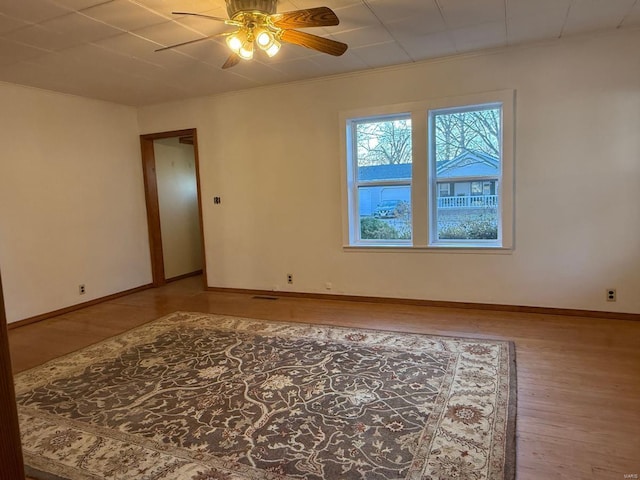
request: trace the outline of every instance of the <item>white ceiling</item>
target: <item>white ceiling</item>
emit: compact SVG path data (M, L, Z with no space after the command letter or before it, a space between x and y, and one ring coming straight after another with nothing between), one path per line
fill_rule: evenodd
M335 57L286 43L278 55L270 59L262 56L228 70L220 69L229 53L223 40L207 40L172 50L155 52L159 47L187 41L231 29L222 23L198 17L171 15L172 10L186 11L226 17L225 0L0 0L0 81L27 85L130 105L143 105L334 74L412 62L476 50L558 38L593 31L640 26L640 0L279 0L278 12L328 5L340 18L340 26L310 29L306 31L347 43L350 49L341 57Z

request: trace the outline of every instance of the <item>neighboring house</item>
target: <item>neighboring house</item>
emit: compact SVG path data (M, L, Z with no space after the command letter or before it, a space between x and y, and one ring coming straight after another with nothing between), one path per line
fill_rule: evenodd
M485 206L498 206L498 180L500 176L500 164L499 159L485 153L476 151L467 151L451 160L438 162L436 166L437 188L438 208L459 208Z
M385 201L392 200L399 200L411 205L411 190L409 185L389 185L379 186L373 186L363 187L359 189L359 212L360 216L369 216L373 215L376 207ZM407 163L403 164L393 164L358 167L358 177L360 181L377 181L381 182L393 180L406 180L410 185L412 173L412 164Z
M438 208L470 208L482 206L498 206L498 180L500 176L500 164L498 159L485 153L468 151L451 160L438 162L436 166ZM377 206L387 200L400 200L411 204L411 190L410 185L378 185L367 187L361 187L359 193L359 216L369 216L373 214ZM410 184L412 164L388 164L386 165L364 166L358 168L358 177L360 181L384 182L405 180Z

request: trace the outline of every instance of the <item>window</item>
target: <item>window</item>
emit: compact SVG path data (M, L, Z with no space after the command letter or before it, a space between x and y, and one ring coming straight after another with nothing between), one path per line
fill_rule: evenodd
M502 175L501 157L502 119L500 103L433 110L429 111L429 144L431 148L431 183L440 191L443 180L452 181L461 193L461 197L452 202L433 202L430 211L431 223L431 245L448 244L495 245L499 241L501 229L499 210L500 200L499 194L495 190L495 185L500 183Z
M483 182L481 182L475 181L477 182L472 182L471 187L471 195L477 196L478 195L482 195L483 190L482 188Z
M357 225L354 232L357 243L410 243L412 236L411 200L412 160L411 119L408 114L385 117L365 118L349 122L350 150L355 209L353 224Z
M451 184L447 182L448 183L438 183L439 197L447 197L451 195Z
M501 91L351 112L341 114L345 195L343 199L345 245L359 247L409 247L428 250L457 249L511 249L513 245L513 179L514 91Z

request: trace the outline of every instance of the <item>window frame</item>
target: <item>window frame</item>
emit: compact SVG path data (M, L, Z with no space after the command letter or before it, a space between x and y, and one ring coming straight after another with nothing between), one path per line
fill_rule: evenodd
M364 108L339 112L341 161L343 245L344 251L410 251L419 252L499 254L512 252L514 248L514 214L515 210L514 183L515 160L514 156L515 136L515 90L508 89L496 91L433 99L408 103ZM432 148L430 144L429 119L431 111L478 106L486 104L498 104L502 106L501 124L502 142L501 175L496 184L496 194L500 195L500 207L498 213L501 224L501 235L498 242L489 239L486 244L476 240L452 243L448 241L432 242L433 229L431 210L437 203L437 189L432 179ZM401 116L405 114L411 116L412 134L412 172L411 185L412 239L408 241L376 240L360 240L359 235L360 229L357 192L354 182L356 173L353 168L353 142L350 136L350 122L367 119Z
M408 186L411 192L413 187L413 162L411 177L407 179L371 180L361 181L358 177L358 163L356 135L357 124L399 120L408 120L412 123L412 116L410 112L398 112L381 115L365 116L346 120L348 160L350 173L349 182L350 209L349 214L349 237L351 245L356 244L362 246L371 245L369 246L384 245L411 246L413 241L413 231L410 239L361 239L361 223L359 198L359 189L363 187L401 187ZM413 219L413 210L410 211Z
M427 180L430 192L436 192L429 195L432 200L429 204L428 214L429 236L428 246L436 248L441 247L467 247L474 248L503 247L503 224L502 207L504 202L500 187L503 183L503 166L504 106L503 102L488 102L490 103L469 104L439 108L428 109L428 135L427 146L429 153L429 172ZM477 176L455 177L454 182L469 182L469 196L483 195L485 182L494 181L497 185L498 206L497 211L497 239L439 239L437 226L438 218L437 188L438 182L436 159L435 122L435 116L442 114L449 114L462 113L494 109L500 109L500 136L499 140L500 158L500 171L497 177ZM474 193L474 184L480 184L480 193Z

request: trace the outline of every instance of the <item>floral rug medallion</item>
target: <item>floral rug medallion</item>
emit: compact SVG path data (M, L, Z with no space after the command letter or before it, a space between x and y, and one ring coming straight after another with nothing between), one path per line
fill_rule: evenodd
M25 461L31 476L42 479L187 480L248 480L331 479L358 480L420 479L511 480L514 476L515 368L513 346L510 342L443 337L348 328L274 322L208 314L179 312L17 375L16 386Z

